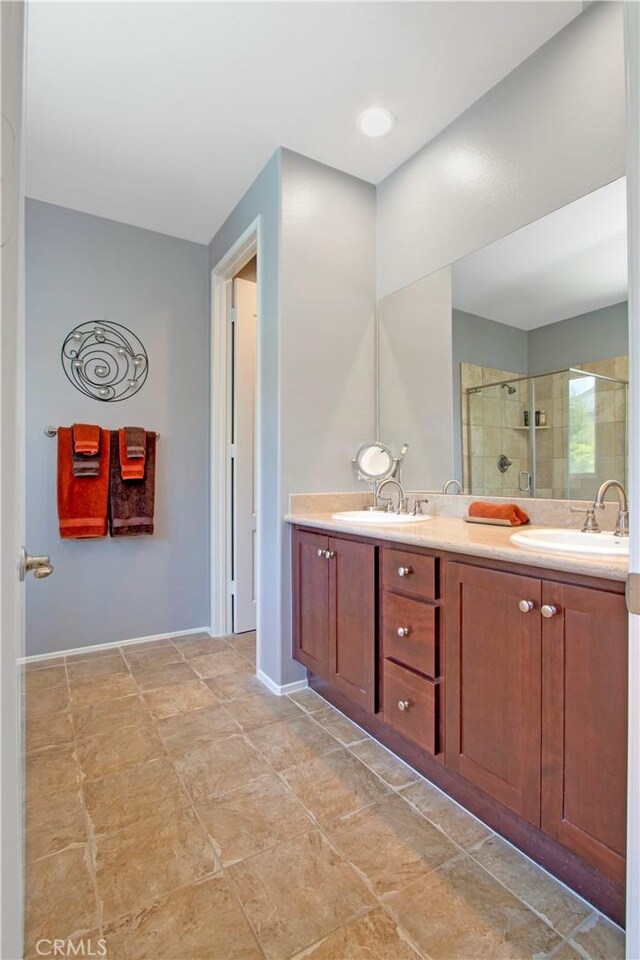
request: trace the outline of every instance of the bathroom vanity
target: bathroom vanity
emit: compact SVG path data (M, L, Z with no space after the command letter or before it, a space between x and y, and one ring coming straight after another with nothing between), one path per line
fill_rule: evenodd
M508 528L471 527L459 519L437 518L411 528L346 530L326 515L292 516L294 655L309 670L309 683L314 689L476 815L620 923L624 913L627 717L627 613L624 595L625 561L559 556L545 558L510 543Z

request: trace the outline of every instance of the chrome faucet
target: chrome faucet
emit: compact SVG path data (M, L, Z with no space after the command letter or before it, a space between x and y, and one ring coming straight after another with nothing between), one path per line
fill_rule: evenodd
M391 477L384 480L378 487L376 493L376 501L382 500L380 494L387 484L393 484L397 487L398 493L398 504L395 512L399 514L406 511L408 502L401 484L397 479ZM390 512L389 507L393 501L389 497L386 502L387 504L387 511Z
M629 515L627 494L623 486L619 481L612 479L604 482L600 487L596 496L593 507L602 510L604 509L604 499L609 489L614 489L617 495L619 507L614 532L614 536L625 537L629 537Z
M448 494L450 486L454 486L457 488L455 492L457 494L463 494L463 487L459 480L455 479L450 479L444 483L442 490L442 494Z

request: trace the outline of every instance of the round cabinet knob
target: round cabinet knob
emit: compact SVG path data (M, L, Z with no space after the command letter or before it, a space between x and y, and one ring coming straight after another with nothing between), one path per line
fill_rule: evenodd
M535 607L535 603L531 600L521 599L518 604L519 610L523 613L528 613L532 611Z
M399 577L404 577L409 576L412 572L412 568L404 566L399 566L397 572Z
M544 618L550 619L558 614L559 612L558 608L554 605L546 604L541 607L541 613Z
M319 548L317 550L317 556L320 558L324 558L325 556L325 552L323 549Z
M410 628L401 626L397 629L397 636L401 638L406 637L408 636L410 632Z
M397 702L398 709L402 712L406 711L409 709L410 703L408 700L401 700Z
M327 550L326 552L325 550L325 558L329 560L335 557L335 551L331 551Z

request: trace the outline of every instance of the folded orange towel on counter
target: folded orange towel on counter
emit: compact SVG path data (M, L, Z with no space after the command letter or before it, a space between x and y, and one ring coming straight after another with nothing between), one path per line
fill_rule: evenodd
M72 428L73 442L73 449L75 454L94 455L98 453L100 443L101 429L98 425L86 424L73 424Z
M469 506L469 517L481 518L489 520L507 520L513 526L517 526L525 524L529 522L529 518L526 512L513 503L505 504L497 504L479 501L476 501Z

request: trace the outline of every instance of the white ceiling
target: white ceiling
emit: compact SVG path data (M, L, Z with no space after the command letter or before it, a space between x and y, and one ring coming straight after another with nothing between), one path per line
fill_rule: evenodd
M535 328L623 301L627 298L626 178L621 178L462 259L453 265L453 304L455 308L526 330Z
M33 2L29 2L26 147L28 196L199 242L209 241L275 149L283 145L376 184L581 11L581 2L224 2ZM383 104L397 116L397 127L385 140L367 140L355 128L354 117L371 104Z

